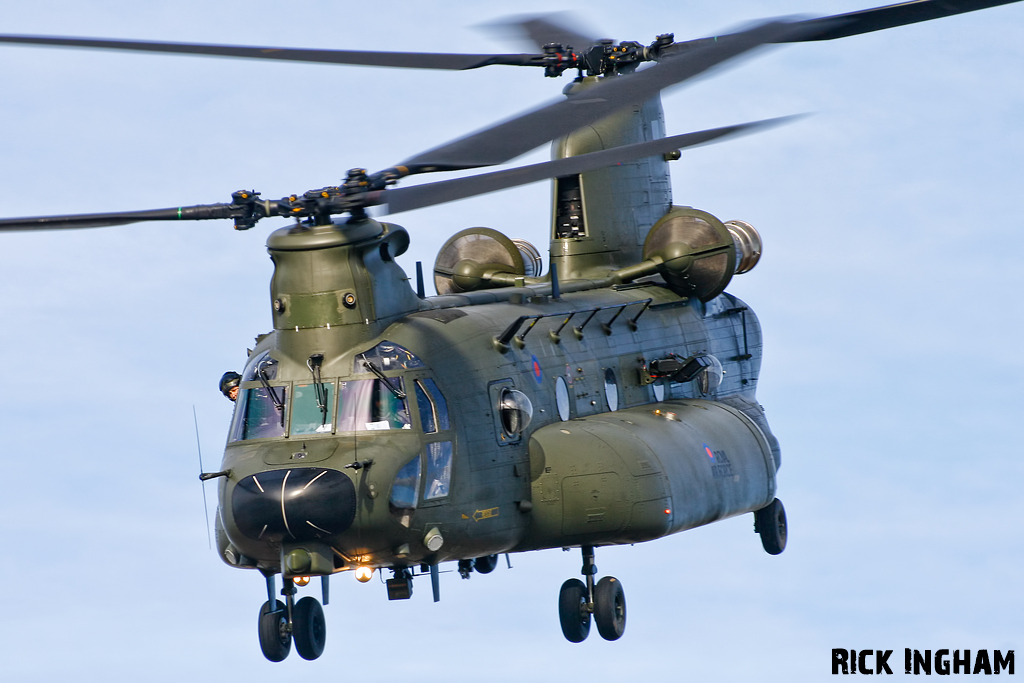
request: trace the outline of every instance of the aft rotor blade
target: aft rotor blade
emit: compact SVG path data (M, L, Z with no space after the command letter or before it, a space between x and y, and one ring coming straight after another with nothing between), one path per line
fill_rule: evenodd
M440 204L556 177L563 177L591 171L673 151L715 142L723 138L766 128L790 121L797 117L784 117L689 133L531 165L479 175L382 191L379 196L380 202L387 205L386 212L391 214Z
M322 63L405 68L453 70L466 70L492 65L531 65L544 56L525 54L471 54L388 52L286 48L186 43L21 35L0 35L0 43L54 46L93 49L149 52Z
M787 40L781 42L796 42L828 40L866 33L921 22L1012 3L1020 0L913 0L908 2L815 19L807 20L801 23L815 30L810 36L796 40Z
M211 204L185 207L126 212L33 217L5 219L0 219L0 232L91 228L116 226L147 221L196 220L227 218L233 217L236 206L229 204Z
M907 2L796 22L808 29L808 33L800 37L795 36L771 42L787 43L832 40L936 19L1013 3L1021 0L912 0ZM661 56L683 53L715 42L718 38L704 38L672 44L662 49Z
M662 90L696 76L719 64L767 43L780 42L804 35L808 29L793 23L772 21L742 32L721 37L716 41L686 54L670 58L637 73L608 78L594 86L549 105L420 154L398 165L408 169L408 174L474 168L504 163L550 141L593 123L628 105L646 101Z

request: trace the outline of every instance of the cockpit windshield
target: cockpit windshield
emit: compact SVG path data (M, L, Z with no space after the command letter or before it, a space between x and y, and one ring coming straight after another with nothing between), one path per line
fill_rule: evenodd
M295 384L293 396L291 426L291 434L298 435L330 433L332 429L333 405L333 383L307 384Z
M231 442L254 439L412 428L407 389L415 392L420 410L424 433L433 433L448 429L447 407L433 380L425 379L407 382L395 372L426 367L421 360L402 346L388 342L383 342L356 357L353 370L360 375L375 375L377 379L340 380L321 380L315 370L310 381L285 382L278 380L278 363L267 351L251 356L242 374L240 391L235 404L235 414L229 436Z
M382 379L345 381L340 383L339 394L338 431L358 431L400 429L411 429L407 400L396 395ZM403 378L388 378L388 382L400 392L404 394Z

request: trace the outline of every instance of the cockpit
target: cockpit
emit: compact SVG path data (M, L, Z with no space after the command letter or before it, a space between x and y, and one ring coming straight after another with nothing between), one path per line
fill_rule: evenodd
M450 491L454 442L447 401L424 363L406 348L390 342L383 342L355 357L348 376L324 379L320 375L323 356L312 355L307 363L308 379L288 381L280 379L278 362L267 351L251 356L241 377L228 443L297 437L305 441L338 434L371 433L399 430L410 438L401 440L409 450L406 461L398 464L388 497L389 509L407 527L411 513L418 507L447 497Z
M447 404L434 380L428 377L411 377L393 376L396 371L425 370L425 365L419 358L400 345L384 342L355 357L352 370L353 375L374 375L373 379L322 379L319 375L319 364L310 359L310 381L278 382L278 363L267 350L250 359L242 375L229 442L257 439L414 428L408 392L414 393L421 430L427 434L450 429Z

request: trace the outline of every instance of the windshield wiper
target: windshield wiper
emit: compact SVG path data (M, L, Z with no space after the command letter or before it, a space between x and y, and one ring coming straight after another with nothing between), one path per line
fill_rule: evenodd
M273 402L276 409L281 415L281 425L284 426L284 403L278 398L274 389L269 383L268 379L265 374L265 366L271 364L265 360L258 364L256 374L264 388L266 389Z
M323 354L319 353L310 356L307 362L307 366L310 370L313 378L317 405L322 415L322 426L326 426L328 412L326 390L322 382L321 375L321 368L324 356Z
M368 369L383 382L395 397L402 400L406 400L406 394L391 384L389 380L379 368L371 361L365 358L365 354L361 354L360 357L364 366Z

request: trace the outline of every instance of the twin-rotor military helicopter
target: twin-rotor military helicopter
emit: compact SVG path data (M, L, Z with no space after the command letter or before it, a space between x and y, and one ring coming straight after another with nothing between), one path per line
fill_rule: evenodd
M236 401L221 470L202 477L218 480L217 550L227 565L262 572L268 592L257 621L261 650L271 661L282 661L294 646L306 660L321 656L327 638L323 610L314 596L295 597L311 576L320 576L325 604L331 574L352 571L361 582L386 569L388 599L410 598L414 576L429 576L435 601L439 598L439 564L454 561L462 577L493 570L501 553L579 546L584 580L570 579L561 586L557 608L563 635L574 643L586 639L593 619L602 638L616 640L624 633L626 606L622 584L613 577L596 578L595 547L646 541L751 511L765 551L781 554L788 538L785 512L775 493L781 452L755 397L762 349L759 323L749 306L724 291L733 275L751 270L761 256L761 238L751 225L673 204L667 164L685 149L773 123L760 122L665 137L659 92L764 44L829 40L1005 4L1016 0L919 0L820 19L767 22L730 35L680 42L668 33L650 43L595 41L542 18L521 23L540 48L537 54L473 55L310 50L0 35L0 42L397 67L460 70L492 65L537 66L549 77L576 72L565 99L408 159L380 172L352 169L342 184L267 201L254 191L235 191L231 202L145 211L0 220L0 231L117 226L141 221L231 218L239 231L275 215L296 219L267 239L275 270L271 285L273 332L259 336L241 374L221 383ZM394 214L550 178L554 179L549 271L534 246L485 227L461 231L444 243L432 270L438 296L427 297L419 267L415 291L394 259L407 249L410 239L403 227L369 218L367 208ZM404 176L502 164L553 139L555 161L411 187L393 187Z

